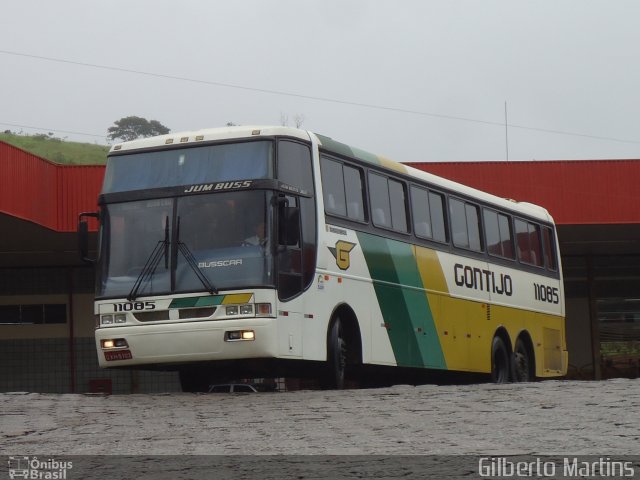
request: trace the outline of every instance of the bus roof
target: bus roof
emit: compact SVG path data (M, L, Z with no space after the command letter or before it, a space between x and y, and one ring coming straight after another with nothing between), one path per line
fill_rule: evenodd
M546 209L540 206L529 203L502 198L432 174L369 152L348 145L334 140L326 136L300 129L280 126L232 126L228 127L213 128L173 133L115 144L110 151L110 155L144 149L154 149L168 146L189 145L222 140L282 136L297 138L301 140L308 141L315 139L322 148L328 151L382 167L400 174L420 179L434 185L504 208L546 221L553 222L552 218Z
M362 161L383 167L401 174L420 179L429 183L473 198L526 215L549 222L554 222L551 216L545 208L535 204L502 198L491 194L444 178L389 159L336 141L323 135L315 134L322 148L335 153L358 159Z
M223 140L249 138L258 138L262 136L285 136L298 138L306 141L310 141L310 134L304 130L289 127L269 126L232 126L228 127L213 128L190 131L171 133L164 135L146 138L116 144L110 149L110 154L134 150L159 148L170 145L174 146L196 144L203 142L209 142Z

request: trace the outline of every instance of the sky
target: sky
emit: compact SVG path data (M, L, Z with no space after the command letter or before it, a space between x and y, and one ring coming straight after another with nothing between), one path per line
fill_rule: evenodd
M222 126L229 122L245 125L296 125L296 119L303 119L302 127L400 162L640 158L640 3L636 0L206 0L107 0L7 1L3 2L0 20L0 131L47 133L74 141L106 143L107 129L119 118L131 115L157 120L175 132Z

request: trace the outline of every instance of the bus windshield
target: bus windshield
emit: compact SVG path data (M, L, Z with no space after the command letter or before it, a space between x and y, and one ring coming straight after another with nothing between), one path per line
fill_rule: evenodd
M102 192L104 194L185 185L246 179L273 178L273 141L250 141L244 142L162 150L111 156L108 160Z
M103 207L102 243L105 247L100 256L97 292L98 297L127 297L131 299L141 296L266 286L273 286L273 263L271 251L271 198L274 193L264 190L216 193L108 204Z

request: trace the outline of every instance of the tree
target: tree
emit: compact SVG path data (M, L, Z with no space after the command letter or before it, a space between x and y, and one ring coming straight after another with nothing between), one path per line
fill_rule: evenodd
M120 138L124 141L134 140L138 138L143 138L170 133L170 129L166 127L156 120L148 120L144 118L135 116L128 116L114 122L114 126L108 128L108 139L113 140Z

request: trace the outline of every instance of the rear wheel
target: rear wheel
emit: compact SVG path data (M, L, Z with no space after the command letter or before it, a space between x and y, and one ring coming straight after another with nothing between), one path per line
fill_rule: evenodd
M514 347L513 362L513 379L517 382L528 382L533 380L534 376L532 370L532 360L529 349L527 347L526 343L519 337Z
M501 337L495 336L492 343L491 364L491 375L493 383L508 383L509 379L510 365L508 352L504 342Z
M331 328L328 338L326 384L327 388L339 389L343 389L345 385L345 377L347 361L347 343L345 337L344 332L340 318L336 318Z

